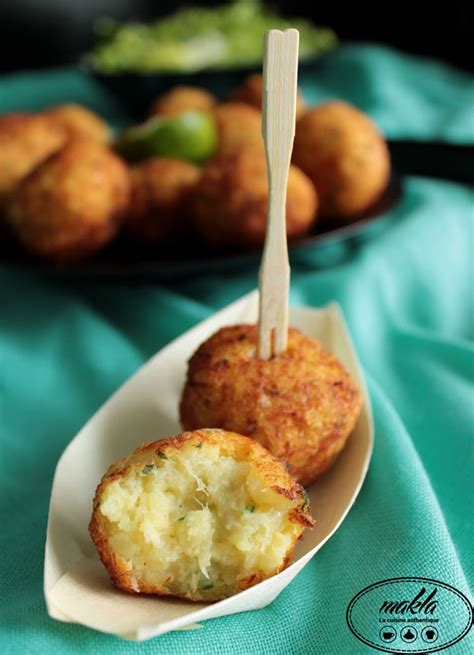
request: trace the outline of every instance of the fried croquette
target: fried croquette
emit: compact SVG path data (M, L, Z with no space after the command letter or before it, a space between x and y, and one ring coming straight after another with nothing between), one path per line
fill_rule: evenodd
M387 187L390 174L390 158L387 146L382 136L370 118L349 104L342 102L327 102L307 112L297 123L293 154L293 160L314 182L320 198L320 214L325 217L350 218L366 210L377 201Z
M0 116L0 210L5 203L7 197L21 179L37 166L41 162L64 145L67 137L63 128L48 117L39 115L17 113Z
M264 152L264 144L262 134L262 121L261 112L256 108L241 102L226 102L217 106L213 113L216 123L218 138L218 144L217 153L223 155L233 154L243 148L248 147L257 148Z
M229 430L252 437L273 454L289 464L290 471L301 484L307 485L324 473L332 464L344 446L357 421L363 397L351 377L334 355L327 353L318 341L305 336L293 327L289 330L287 351L269 360L257 358L257 328L251 324L222 328L200 346L189 362L187 377L180 404L180 416L184 429L194 429L205 426Z
M266 226L268 201L268 185L265 154L261 150L243 149L231 155L218 156L208 162L204 168L199 182L192 196L190 213L194 226L202 238L212 245L258 247L264 242ZM286 222L288 239L292 239L301 236L307 232L316 218L317 196L314 186L304 173L295 166L291 166L288 179L286 207Z
M42 113L51 118L54 122L62 127L66 132L69 138L75 138L90 139L99 143L105 144L110 140L111 132L109 127L102 118L87 108L77 104L72 103L51 107Z
M283 464L254 441L243 436L220 430L204 429L145 444L109 468L96 491L89 531L103 562L115 584L126 592L176 596L193 600L215 601L239 592L279 572L287 566L296 543L306 527L313 525L304 491L287 472Z
M132 180L132 199L126 223L126 228L129 234L137 241L145 245L153 247L175 240L185 233L187 226L187 201L190 193L195 186L200 176L200 169L191 163L180 160L168 158L153 158L133 167L131 172Z
M263 76L257 72L246 77L241 85L234 90L231 95L231 100L238 102L242 102L255 107L261 110L262 106L263 86ZM306 102L300 90L297 90L296 109L296 119L300 118L305 112L307 108Z
M130 202L130 176L127 167L113 152L104 146L90 141L71 141L60 151L41 164L18 185L7 206L7 219L20 242L32 253L58 261L77 260L98 250L114 236Z
M176 86L166 93L157 98L153 104L150 111L151 116L159 115L169 117L176 116L188 111L198 111L209 112L213 109L217 102L216 98L209 92L202 88L189 86Z

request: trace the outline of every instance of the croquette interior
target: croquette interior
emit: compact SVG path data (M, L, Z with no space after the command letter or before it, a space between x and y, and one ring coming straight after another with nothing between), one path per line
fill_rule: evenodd
M257 468L248 461L227 454L221 445L191 442L186 443L177 451L157 454L153 461L138 462L128 469L126 475L114 476L98 497L102 526L110 549L124 562L136 591L151 588L192 599L216 600L230 595L276 573L288 563L287 555L302 531L302 525L290 513L301 506L301 496L291 499L269 487L264 481Z

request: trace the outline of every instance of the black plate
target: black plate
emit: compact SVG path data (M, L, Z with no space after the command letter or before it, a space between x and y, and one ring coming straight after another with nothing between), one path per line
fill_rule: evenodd
M18 245L10 243L0 243L0 266L25 270L62 277L77 278L91 277L104 279L122 278L140 280L156 280L175 279L207 272L233 272L257 269L261 256L261 249L233 251L210 248L193 240L152 253L136 249L122 237L116 240L92 259L85 262L60 266L34 259L23 252ZM385 193L372 208L350 223L334 221L317 223L312 233L290 244L290 258L293 264L308 264L312 267L324 267L336 264L347 257L360 241L370 237L387 228L392 217L390 212L399 201L402 193L402 182L400 177L394 175Z

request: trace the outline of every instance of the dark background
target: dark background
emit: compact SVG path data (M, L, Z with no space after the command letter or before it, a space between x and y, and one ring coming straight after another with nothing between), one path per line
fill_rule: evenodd
M330 0L326 3L295 0L282 0L275 2L286 15L310 16L318 24L331 26L343 40L372 41L390 44L407 51L440 58L465 69L474 70L474 2L408 2L392 2L385 0L371 3ZM5 71L61 65L73 62L92 45L91 28L95 18L107 16L123 19L151 19L168 13L181 5L192 4L215 5L220 3L203 0L197 3L144 0L0 0L0 70Z

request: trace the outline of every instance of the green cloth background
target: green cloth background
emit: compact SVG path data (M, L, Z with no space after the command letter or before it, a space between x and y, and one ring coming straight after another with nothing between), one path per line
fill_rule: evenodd
M376 652L353 638L344 621L349 600L366 585L394 576L423 576L443 580L468 594L473 577L472 523L473 481L472 452L473 404L473 195L467 187L442 181L411 177L388 229L356 249L344 263L317 271L310 259L293 267L292 303L316 306L337 299L346 314L368 381L375 416L376 445L368 476L357 502L337 533L272 605L262 610L213 620L199 630L169 634L142 644L129 643L73 625L55 622L47 616L42 594L43 555L49 496L55 465L64 447L93 412L155 352L173 338L257 285L255 270L233 275L200 275L175 284L71 283L8 271L0 271L0 519L0 652L7 654L43 653L186 654L339 654ZM344 97L370 113L389 136L447 139L458 142L474 142L474 84L472 78L436 62L415 58L375 46L345 46L330 56L313 73L302 76L302 87L310 100ZM38 108L72 99L90 105L118 124L124 119L115 100L82 74L69 68L54 71L11 75L0 79L0 112L23 108ZM457 655L474 652L472 634L448 651Z

